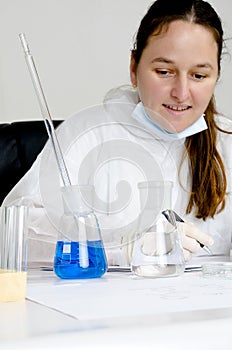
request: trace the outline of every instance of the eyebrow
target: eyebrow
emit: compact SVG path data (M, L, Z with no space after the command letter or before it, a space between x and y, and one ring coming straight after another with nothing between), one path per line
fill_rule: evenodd
M175 62L167 58L163 57L156 57L158 58L154 58L151 62L152 63L158 62L170 64L175 64ZM210 63L206 62L207 63L196 64L195 67L200 68L208 68L212 70L213 70L213 66Z

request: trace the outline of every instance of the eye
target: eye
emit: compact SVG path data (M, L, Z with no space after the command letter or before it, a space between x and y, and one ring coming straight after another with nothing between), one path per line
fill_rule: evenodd
M204 74L198 73L194 73L193 75L194 79L198 80L202 80L206 78L206 75Z
M158 75L162 77L168 77L173 76L173 72L169 71L171 70L163 69L156 69L155 71L157 74Z

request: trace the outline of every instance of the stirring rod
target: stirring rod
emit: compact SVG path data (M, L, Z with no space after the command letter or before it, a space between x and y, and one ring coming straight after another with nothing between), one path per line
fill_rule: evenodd
M71 186L71 182L61 149L58 141L53 123L46 100L39 77L34 61L33 57L31 53L24 33L19 34L19 35L24 52L26 61L39 103L41 111L49 137L50 138L55 155L59 170L64 186ZM81 255L80 266L84 268L88 266L88 255L87 244L82 244L80 255ZM77 224L77 218L75 213L73 213L74 218Z
M49 137L51 140L52 145L60 173L64 186L68 186L72 184L71 183L69 175L67 169L61 150L58 140L56 136L55 130L51 116L48 107L42 87L32 54L31 53L24 33L19 34L19 35L24 52L26 61L31 77L35 90L39 103L41 111Z

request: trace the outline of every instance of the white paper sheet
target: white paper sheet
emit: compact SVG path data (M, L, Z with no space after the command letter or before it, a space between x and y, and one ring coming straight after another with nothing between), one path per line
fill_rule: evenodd
M52 272L40 272L47 277L41 280L37 283L28 283L27 294L27 298L80 319L85 320L119 317L145 315L196 310L203 310L232 307L232 280L217 279L215 278L210 279L203 277L201 273L189 274L185 274L179 277L152 279L139 278L129 273L120 273L114 272L105 274L101 279L95 279L70 281L60 280L53 275Z

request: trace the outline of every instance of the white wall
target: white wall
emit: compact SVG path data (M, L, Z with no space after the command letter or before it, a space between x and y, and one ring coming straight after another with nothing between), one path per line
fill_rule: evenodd
M41 119L41 115L26 65L18 34L24 31L26 35L38 69L52 115L54 119L65 119L69 115L81 109L101 102L104 95L110 88L129 82L129 57L134 35L141 18L153 0L6 0L0 0L0 122L18 120ZM219 109L232 118L232 113L230 109L230 95L232 70L230 61L227 57L223 62L222 79L219 83L217 91ZM212 0L211 3L215 6L222 18L226 31L226 37L232 36L232 27L231 18L232 4L231 0ZM232 46L229 42L229 50Z

